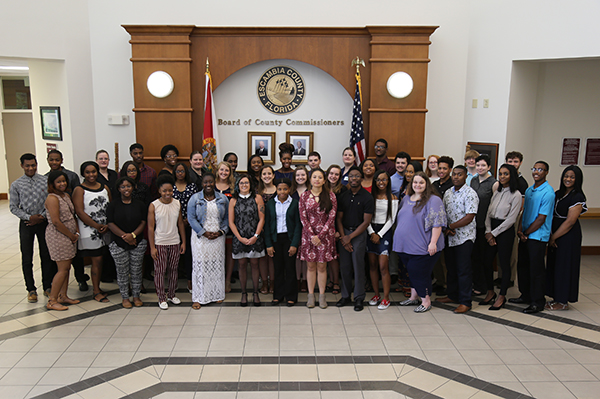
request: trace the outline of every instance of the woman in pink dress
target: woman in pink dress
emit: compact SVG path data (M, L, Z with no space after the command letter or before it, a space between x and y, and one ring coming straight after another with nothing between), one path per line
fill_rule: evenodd
M335 223L337 208L337 202L335 194L331 193L325 183L326 179L325 174L322 169L314 169L311 175L311 189L301 194L299 206L300 216L303 227L300 254L300 259L307 262L307 278L308 286L307 307L311 308L315 306L314 287L317 280L319 287L319 305L322 309L327 307L325 292L327 281L327 263L338 257L335 248Z

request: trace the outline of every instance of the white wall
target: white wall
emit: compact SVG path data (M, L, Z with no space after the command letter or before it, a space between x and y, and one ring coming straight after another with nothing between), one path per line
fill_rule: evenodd
M72 146L77 149L73 155L73 159L67 161L78 165L96 152L96 148L94 127L92 73L89 39L90 40L88 5L86 1L74 0L62 0L58 2L42 2L34 0L22 0L18 1L0 0L0 29L0 57L11 57L27 59L35 63L36 59L64 61L63 89L68 102L63 110L63 126L69 122L73 131ZM55 82L37 81L41 84L55 86ZM32 91L37 90L47 91L47 88L41 87L32 87ZM33 108L34 122L40 110ZM69 121L65 121L65 111L70 111ZM40 146L36 145L36 151L40 151Z
M579 163L584 175L584 190L590 207L600 207L600 166L583 166L585 139L589 137L600 137L599 127L600 123L600 60L578 60L580 61L548 62L539 64L539 80L537 96L537 109L535 115L535 125L533 137L532 156L529 163L525 163L524 170L528 170L536 160L540 159L550 163L550 172L547 180L557 190L560 185L560 177L563 169L560 165L560 151L563 137L578 137L582 139ZM585 223L584 245L600 245L600 222ZM527 172L530 183L532 179Z
M73 145L69 102L67 90L65 65L64 61L44 60L29 60L29 69L31 99L33 114L33 119L35 150L38 160L38 173L44 174L50 170L46 160L46 143L57 144L57 149L63 153L64 167L74 171L73 154ZM60 106L63 141L43 140L42 135L41 118L39 112L40 106Z

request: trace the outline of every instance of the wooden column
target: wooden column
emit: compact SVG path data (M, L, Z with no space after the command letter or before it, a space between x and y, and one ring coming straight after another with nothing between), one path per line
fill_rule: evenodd
M423 153L426 109L427 79L427 68L430 61L428 53L430 42L429 37L438 27L366 27L371 35L371 56L370 60L371 68L370 104L366 105L370 115L368 149L370 154L374 153L373 147L378 138L385 138L388 142L389 151L388 156L393 157L397 151L406 151L416 159L423 157ZM402 71L407 73L413 78L414 86L412 93L404 99L398 99L391 96L387 91L386 85L389 76L398 71Z
M158 171L164 166L159 151L165 144L174 144L179 150L180 160L187 160L192 149L192 117L190 65L192 61L190 50L190 34L195 26L123 26L131 36L133 77L134 93L134 107L136 127L136 140L144 145L146 162ZM151 95L146 86L147 79L154 71L165 71L171 75L175 83L173 92L167 98L157 98Z

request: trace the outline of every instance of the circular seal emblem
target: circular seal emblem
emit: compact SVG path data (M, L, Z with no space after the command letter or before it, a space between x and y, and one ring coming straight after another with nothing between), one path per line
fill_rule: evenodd
M305 92L305 85L304 80L300 74L293 68L285 66L276 66L270 68L262 74L258 82L257 91L258 96L261 103L269 112L280 115L284 115L294 112L301 104L304 98Z

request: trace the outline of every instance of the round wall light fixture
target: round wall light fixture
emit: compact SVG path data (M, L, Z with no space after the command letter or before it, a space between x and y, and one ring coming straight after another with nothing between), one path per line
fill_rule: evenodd
M147 83L147 87L151 94L155 97L160 98L164 98L170 95L174 88L174 82L171 76L167 72L163 71L154 71L148 78Z
M390 95L395 98L406 98L412 91L414 86L413 81L411 77L408 73L404 72L395 72L388 78L387 83L387 90Z

